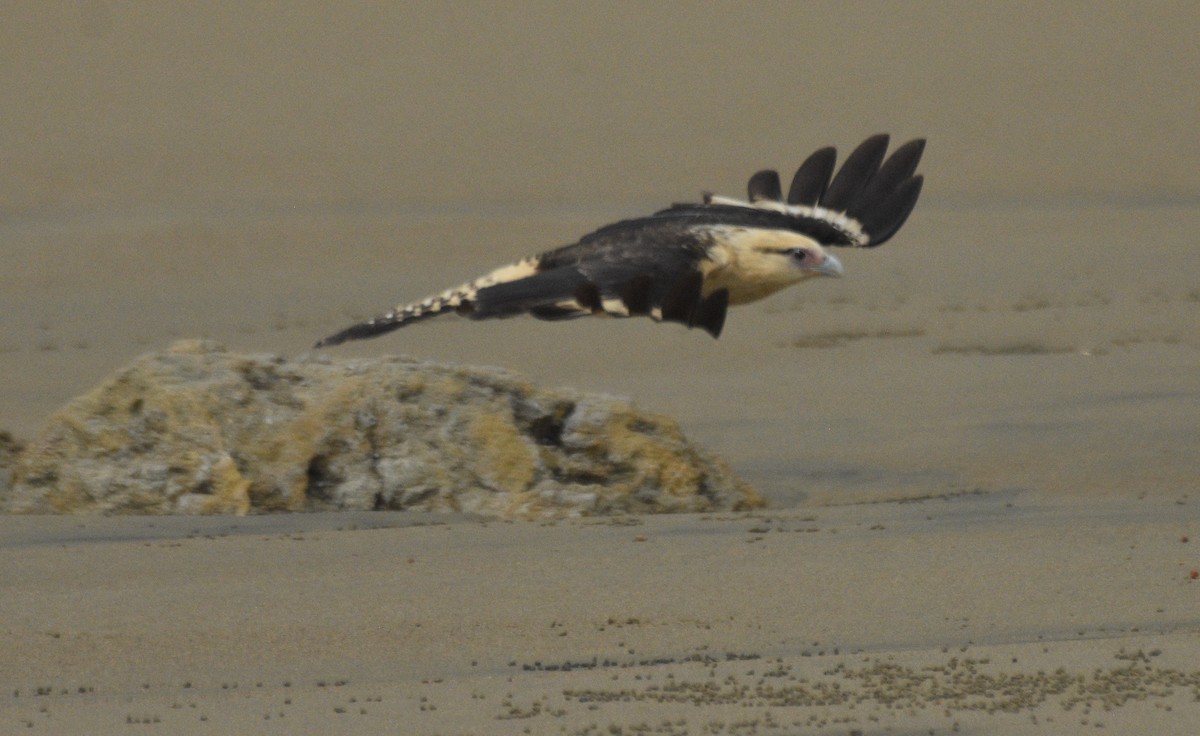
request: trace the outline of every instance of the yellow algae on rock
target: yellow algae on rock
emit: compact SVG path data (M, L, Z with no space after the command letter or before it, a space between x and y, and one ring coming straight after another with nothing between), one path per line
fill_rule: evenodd
M250 495L251 482L240 473L235 462L231 456L225 455L214 466L211 473L211 493L205 495L207 500L196 510L200 513L211 514L228 514L245 515L251 510Z
M15 512L66 513L246 513L324 509L398 509L453 510L507 517L537 518L612 513L734 509L762 505L761 499L723 464L689 442L673 419L641 413L626 401L574 391L540 389L503 370L427 363L399 357L340 361L320 356L288 361L274 356L233 354L211 341L188 340L138 359L54 414L28 446L10 455L0 488L0 509Z
M533 447L520 433L510 419L494 413L483 413L473 418L468 434L479 451L474 460L476 471L486 485L511 494L521 494L528 490L534 481L536 470Z

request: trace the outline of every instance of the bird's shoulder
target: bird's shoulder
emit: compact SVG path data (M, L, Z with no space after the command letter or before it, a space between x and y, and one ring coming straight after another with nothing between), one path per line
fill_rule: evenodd
M538 256L539 270L545 270L565 266L606 263L695 262L705 258L714 240L708 224L685 217L661 216L657 214L613 222L585 235L575 242L543 253Z

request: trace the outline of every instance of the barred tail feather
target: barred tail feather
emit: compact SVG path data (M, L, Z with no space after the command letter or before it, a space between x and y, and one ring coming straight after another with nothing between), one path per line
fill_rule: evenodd
M422 301L398 307L390 312L352 326L325 338L317 342L314 347L318 348L337 345L350 340L370 338L385 334L405 326L450 312L467 313L472 309L472 298L475 292L474 281L446 291L436 296L428 298Z
M396 307L392 311L341 331L317 342L317 348L340 344L349 340L371 338L438 315L450 312L478 318L475 302L479 292L493 286L523 279L538 272L538 258L531 257L497 269L486 275L418 302Z
M313 347L320 348L337 345L347 341L375 337L409 325L444 313L445 306L419 312L413 311L418 305L411 305L402 309L390 312L352 326L320 340Z

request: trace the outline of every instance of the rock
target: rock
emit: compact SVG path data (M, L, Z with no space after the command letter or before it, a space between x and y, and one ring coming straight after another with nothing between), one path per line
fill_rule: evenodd
M278 357L233 354L213 342L192 340L138 359L52 416L12 466L11 487L0 498L0 511L41 513L234 513L336 509L413 509L459 511L510 518L538 518L607 513L700 511L757 507L763 501L722 463L688 442L673 419L641 413L624 400L568 390L542 390L504 370L435 364L403 358L336 361L323 355L288 361Z
M12 468L23 447L9 432L0 431L0 499L4 498L9 490L11 482Z

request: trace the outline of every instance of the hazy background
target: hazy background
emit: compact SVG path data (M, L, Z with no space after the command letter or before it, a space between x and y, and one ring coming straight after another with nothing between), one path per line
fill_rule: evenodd
M45 415L128 360L180 337L211 336L240 351L303 354L315 339L396 303L425 296L515 258L573 240L594 227L710 191L740 196L749 173L767 166L789 173L814 148L833 143L844 153L872 132L928 138L925 193L907 227L879 252L845 253L846 279L812 284L732 312L722 340L645 320L475 323L451 319L330 351L335 356L405 353L428 359L508 366L537 380L631 396L645 407L669 413L779 503L1006 489L1188 495L1200 479L1200 141L1195 127L1200 104L1200 6L1193 3L315 3L109 3L8 3L0 16L0 427L30 438Z

